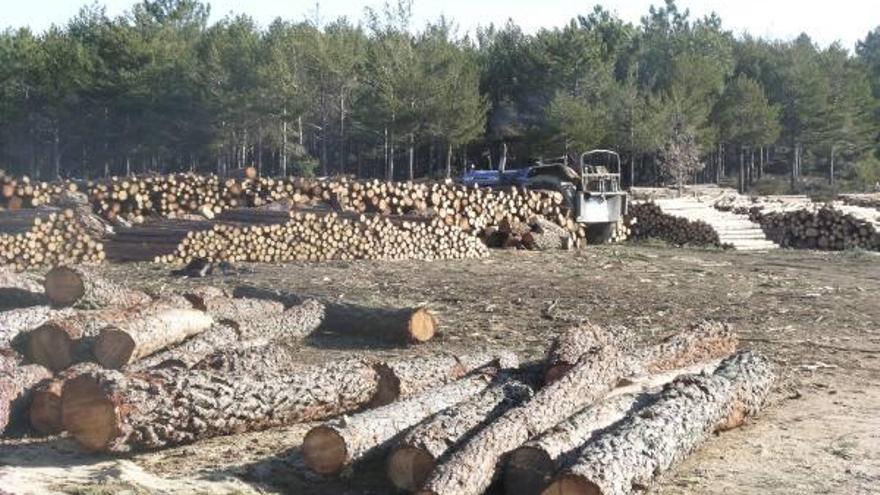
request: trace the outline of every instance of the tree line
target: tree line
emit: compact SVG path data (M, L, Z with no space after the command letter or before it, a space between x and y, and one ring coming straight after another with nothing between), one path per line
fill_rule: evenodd
M619 151L635 183L736 180L743 189L766 173L787 174L796 189L806 173L870 186L880 179L877 136L880 129L880 27L867 34L852 54L838 43L822 49L805 34L790 42L733 35L716 15L694 18L671 0L650 9L638 24L625 22L600 6L560 27L529 34L512 22L461 35L451 21L442 17L421 27L412 25L411 0L368 11L357 23L343 17L331 22L276 20L264 28L244 14L209 23L210 6L198 0L143 0L124 15L111 18L101 6L88 6L66 24L37 33L25 28L0 31L0 169L44 179L181 171L220 172L251 165L268 175L354 174L360 177L407 179L455 176L468 167L504 169L602 147Z

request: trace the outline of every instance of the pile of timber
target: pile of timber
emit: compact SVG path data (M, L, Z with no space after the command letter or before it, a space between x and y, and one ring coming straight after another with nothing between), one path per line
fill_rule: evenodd
M33 181L26 176L19 178L6 175L4 171L0 170L0 210L18 210L24 208L34 208L52 203L53 198L67 191L77 191L77 184L69 182L57 182L53 183Z
M158 257L156 262L173 263L186 263L196 258L205 258L212 261L250 261L263 262L374 259L390 260L411 259L425 260L477 258L487 255L486 247L474 236L437 218L403 217L389 217L380 215L350 214L330 212L304 213L292 211L286 223L250 226L220 224L207 231L189 233L172 254Z
M9 265L19 270L37 267L73 263L98 263L105 259L103 244L95 234L94 219L87 213L71 208L62 209L42 207L38 209L25 209L5 211L0 212L0 265Z
M757 206L749 209L748 213L751 220L760 224L766 235L783 247L828 250L843 250L856 248L875 251L880 250L880 222L858 217L831 205L810 206L777 211Z
M709 225L702 221L692 221L671 215L665 214L659 206L651 202L636 203L629 206L629 210L625 220L625 224L628 230L628 238L636 240L659 239L677 246L704 246L721 247L721 243L717 232Z
M876 193L854 194L843 194L839 195L838 199L845 204L855 206L880 210L880 192Z
M487 227L479 236L489 248L540 250L572 249L576 243L576 237L568 230L539 216L531 217L527 222L518 222L505 217L497 226Z

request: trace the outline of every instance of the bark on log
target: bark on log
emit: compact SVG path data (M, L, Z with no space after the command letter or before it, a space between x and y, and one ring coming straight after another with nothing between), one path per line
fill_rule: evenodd
M575 367L555 382L546 386L522 406L509 411L477 433L434 470L419 493L440 495L451 494L460 495L469 494L478 495L483 493L494 479L499 459L534 436L550 428L608 392L617 382L619 377L628 373L625 361L614 346L594 347L579 360Z
M0 354L0 433L5 432L11 424L18 423L17 419L23 416L33 388L40 382L51 378L51 372L43 366L34 364L24 364L18 355L10 349L1 349Z
M54 268L47 273L44 283L45 293L51 304L56 307L66 307L70 306L82 309L97 309L110 306L127 307L148 303L151 299L148 295L138 291L126 289L95 274L91 270L81 267L58 266Z
M705 320L693 325L685 331L675 334L656 345L643 348L637 354L635 361L642 364L643 368L638 374L648 374L659 373L684 367L709 359L719 359L729 356L735 352L739 340L727 324Z
M393 484L399 489L411 492L418 490L422 486L439 459L457 445L471 433L488 424L510 409L519 405L532 396L532 388L520 381L504 376L499 378L498 383L476 396L458 405L451 407L420 424L407 433L397 445L388 460L388 475Z
M553 341L545 361L545 383L549 384L557 380L570 370L584 354L588 353L593 348L616 344L619 339L615 339L610 332L596 325L589 323L584 323L566 331Z
M544 495L582 494L621 495L633 493L635 487L648 487L656 476L666 471L690 454L716 430L738 426L745 418L758 412L766 399L774 380L773 366L764 358L747 352L732 357L724 361L713 374L681 377L666 387L655 403L628 417L587 444L581 452L576 463L557 476L554 482L543 491Z
M182 308L164 308L158 311L143 313L140 318L119 322L112 326L102 329L93 346L92 351L96 360L105 367L111 369L119 369L126 365L183 341L210 328L213 323L211 316L201 310Z
M43 286L38 276L24 272L16 272L8 267L2 266L0 269L0 288L20 289L21 290L34 293L43 293Z
M326 304L325 320L321 326L321 331L345 336L358 336L373 340L405 344L425 342L433 338L438 326L437 318L425 307L397 309L383 308L374 308L334 302Z
M0 312L0 347L8 347L15 341L20 334L26 333L53 319L65 318L73 314L73 310L68 308L58 310L52 309L47 306L35 306L31 307L12 309Z
M721 361L715 360L710 362L661 374L640 377L631 384L614 390L601 401L584 409L513 451L505 464L503 479L506 494L538 495L549 483L553 475L562 467L571 464L582 446L594 435L625 417L633 411L649 403L662 386L685 374L713 372Z
M310 368L294 374L258 377L196 370L164 369L141 373L124 373L106 370L84 374L67 382L62 393L62 419L65 428L82 447L90 451L127 451L159 448L188 443L204 438L263 429L298 422L313 421L356 410L369 402L375 393L379 377L371 365L360 360L348 360Z
M329 422L310 430L305 436L302 447L302 453L306 464L313 470L321 474L335 474L354 461L387 444L391 439L429 416L468 399L485 389L499 368L495 368L448 384L435 390L410 398L335 421Z

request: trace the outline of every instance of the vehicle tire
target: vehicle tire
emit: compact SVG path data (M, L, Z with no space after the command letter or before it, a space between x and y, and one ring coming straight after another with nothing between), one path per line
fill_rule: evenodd
M586 224L586 230L587 244L590 245L606 244L611 240L616 228L616 222L609 222L607 223Z
M525 187L531 190L547 190L556 191L562 193L565 206L571 209L574 209L575 187L571 182L561 180L560 178L552 175L538 175L529 179Z

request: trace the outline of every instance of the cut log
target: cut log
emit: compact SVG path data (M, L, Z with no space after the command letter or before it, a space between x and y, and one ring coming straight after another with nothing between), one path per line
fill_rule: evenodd
M125 373L109 370L87 373L66 382L62 394L62 418L64 427L83 448L90 451L124 451L152 449L190 443L199 439L257 430L299 422L314 421L356 410L369 402L375 393L379 377L370 364L360 360L348 360L302 370L294 374L257 377L199 370L160 369L142 373Z
M625 376L629 371L615 346L593 347L570 371L553 383L544 387L530 400L520 407L512 409L478 432L435 468L419 493L426 494L469 494L478 495L483 493L494 479L498 462L505 454L520 446L530 438L545 431L599 398L613 388L620 376Z
M448 409L421 423L405 435L395 448L388 461L388 477L398 489L412 492L420 489L440 458L473 432L495 420L499 416L511 408L519 405L532 395L532 388L520 381L501 375L497 383L471 399Z
M128 364L185 340L210 328L214 320L207 313L195 309L177 308L165 308L158 311L144 313L137 319L122 321L101 330L92 348L95 359L106 368L119 369Z
M25 272L16 272L9 267L4 266L0 266L0 288L18 289L29 292L36 293L43 293L43 286L38 276Z
M688 366L709 359L719 359L729 356L735 352L738 344L738 339L728 324L707 320L696 323L686 330L673 335L656 345L645 347L640 351L636 351L635 362L641 363L644 369L637 374L647 374L660 373Z
M593 348L616 344L619 339L614 339L610 332L596 325L589 323L584 323L566 331L553 341L545 361L545 383L549 384L557 380L566 373L579 361L580 357L587 353Z
M488 368L483 372L448 384L424 394L321 425L310 430L305 436L302 447L302 453L306 464L313 470L322 474L336 474L352 462L387 444L392 438L431 415L465 400L485 389L491 380Z
M363 338L393 343L423 343L433 338L438 326L437 318L425 307L399 309L375 308L334 302L326 304L325 319L320 329L324 333Z
M710 362L661 374L640 377L629 385L615 389L599 402L584 409L513 451L508 458L504 469L503 478L506 493L527 495L538 494L549 484L553 475L561 468L571 463L576 456L581 446L588 442L591 436L622 419L632 411L649 403L662 386L685 374L712 372L719 364L719 359Z
M73 314L73 310L68 308L58 310L52 309L47 306L32 306L32 307L12 309L0 312L0 347L8 347L15 341L20 334L29 332L50 320L65 318Z
M28 411L28 417L32 428L38 433L45 435L53 435L61 433L63 429L61 410L61 397L63 386L66 380L87 372L99 369L98 365L91 363L80 363L66 370L49 380L45 380L35 387L32 394Z
M3 349L0 353L0 432L4 432L12 424L19 423L18 419L23 417L33 388L42 381L52 378L51 372L43 366L34 364L24 364L18 356L11 349Z
M48 272L44 282L45 293L51 304L56 307L74 307L82 309L97 309L110 306L127 307L148 303L152 298L142 292L126 289L95 274L91 270L81 267L58 266Z
M633 493L633 486L649 487L656 476L666 471L689 455L715 431L739 425L745 417L756 414L763 404L775 379L771 364L764 358L752 353L742 353L724 361L713 374L683 376L667 386L654 403L621 421L586 444L574 465L566 469L543 491L544 495L588 494L593 495L621 495Z
M479 368L489 365L497 361L504 369L517 367L519 361L517 355L504 351L496 353L479 353L459 355L442 355L417 358L404 358L379 362L376 366L381 378L372 406L382 406L403 398L412 397L433 387L452 382Z

